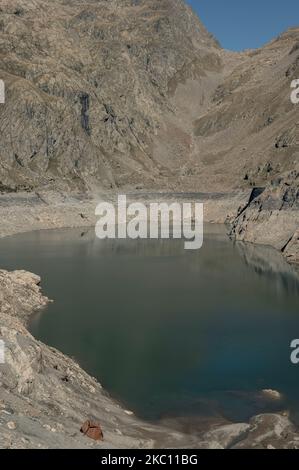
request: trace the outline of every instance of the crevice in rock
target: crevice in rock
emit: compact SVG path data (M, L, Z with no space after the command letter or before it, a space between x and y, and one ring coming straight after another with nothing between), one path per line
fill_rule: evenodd
M81 125L82 127L89 136L91 133L90 123L89 118L90 98L89 94L85 93L80 94L81 112Z

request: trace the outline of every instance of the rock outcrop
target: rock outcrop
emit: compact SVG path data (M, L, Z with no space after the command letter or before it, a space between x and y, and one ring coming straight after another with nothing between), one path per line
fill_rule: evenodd
M264 191L245 208L240 208L240 213L233 223L231 233L238 240L255 243L260 243L273 246L282 252L287 259L291 262L299 262L299 234L298 230L299 224L299 171L295 169L272 180Z

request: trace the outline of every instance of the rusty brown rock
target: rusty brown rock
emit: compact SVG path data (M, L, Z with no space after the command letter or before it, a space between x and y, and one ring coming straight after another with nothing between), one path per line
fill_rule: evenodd
M103 440L103 433L101 428L99 424L88 420L83 423L83 424L80 430L80 432L87 436L88 437L97 441Z

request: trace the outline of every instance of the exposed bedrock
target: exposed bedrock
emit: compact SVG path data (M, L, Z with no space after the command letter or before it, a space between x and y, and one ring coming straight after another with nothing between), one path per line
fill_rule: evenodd
M299 171L295 169L272 180L267 186L260 196L256 198L244 208L240 208L238 217L233 221L231 233L237 240L274 246L276 249L280 250L287 259L291 262L299 262Z

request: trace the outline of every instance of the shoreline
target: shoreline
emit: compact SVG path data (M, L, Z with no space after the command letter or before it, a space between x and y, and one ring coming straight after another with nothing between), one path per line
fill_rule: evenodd
M273 446L279 448L293 448L299 444L299 434L286 414L268 414L254 417L247 423L210 423L206 430L189 433L177 430L171 423L152 424L141 420L132 413L124 409L107 394L98 381L91 377L74 361L60 352L38 341L27 331L26 324L31 315L47 305L50 300L43 296L40 285L41 280L38 276L22 271L9 272L0 270L0 338L6 342L6 363L0 366L0 448L192 448L196 449L211 448L249 448ZM96 200L75 200L71 197L68 201L42 202L37 205L28 204L28 199L20 201L20 206L0 207L0 214L4 212L8 215L13 212L14 216L6 230L0 230L0 236L7 236L28 231L53 228L89 227L95 223L94 209ZM220 200L210 202L208 210L214 222L220 220L225 208L229 207L232 213L238 209L240 197L233 201ZM80 427L87 418L100 423L105 439L99 443L80 434Z
M229 193L171 193L167 192L153 193L142 192L134 193L128 192L127 197L128 202L136 201L145 203L156 202L164 197L163 202L204 202L204 223L226 224L229 236L237 241L241 241L258 245L272 246L281 253L290 264L299 266L299 211L295 209L285 210L278 210L276 206L264 209L260 201L264 195L250 203L252 190ZM97 219L95 208L99 202L115 202L118 194L113 191L95 196L91 196L80 194L69 195L46 191L47 192L27 193L0 194L0 218L6 222L0 226L0 238L7 236L38 230L50 229L90 227L95 226ZM197 199L196 194L202 197Z

